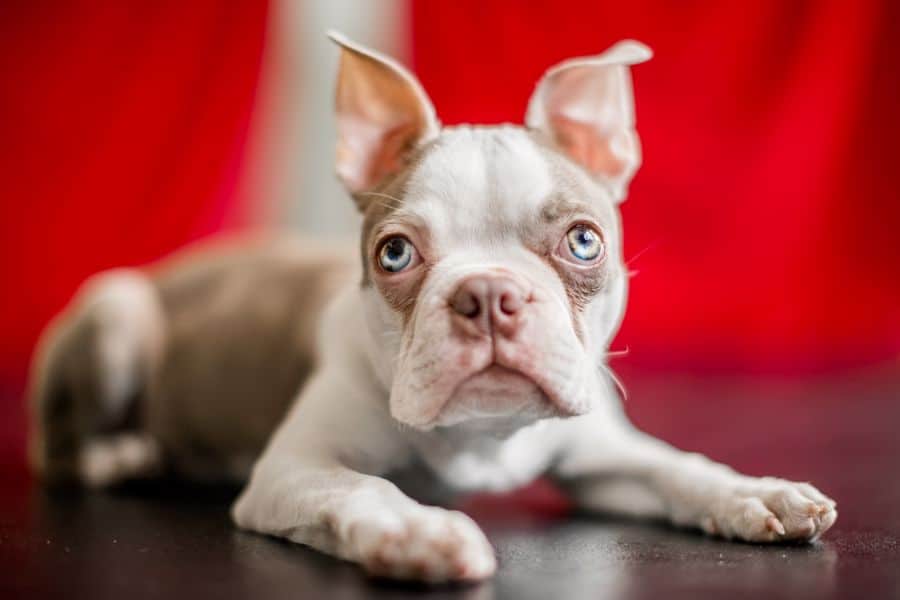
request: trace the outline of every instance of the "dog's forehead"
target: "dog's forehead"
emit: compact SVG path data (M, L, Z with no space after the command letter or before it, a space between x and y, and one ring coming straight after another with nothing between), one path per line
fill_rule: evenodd
M525 129L512 126L493 127L461 127L445 129L430 149L425 153L407 181L404 210L428 223L433 236L447 240L465 240L486 235L501 235L516 229L537 215L557 186L546 153Z

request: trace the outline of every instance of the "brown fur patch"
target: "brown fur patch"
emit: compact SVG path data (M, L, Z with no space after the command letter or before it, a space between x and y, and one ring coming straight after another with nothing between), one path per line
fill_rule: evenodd
M412 150L406 160L405 166L399 173L389 178L373 190L355 195L357 203L364 214L360 240L360 251L362 263L362 275L361 286L365 288L374 285L380 279L378 287L380 292L391 307L400 314L405 325L411 319L419 293L427 278L432 262L428 255L428 232L419 227L419 234L413 242L423 262L414 278L410 278L401 285L389 285L387 276L379 276L375 271L378 267L375 262L380 240L382 226L401 211L406 200L407 185L430 151L439 144L439 139Z
M585 180L588 176L582 169L561 153L539 132L531 132L532 139L538 147L546 161L556 188L554 195L547 199L540 212L536 226L542 229L541 233L546 236L548 228L555 231L555 237L548 239L543 257L549 266L555 270L566 290L572 323L579 338L583 340L585 334L580 317L587 305L606 288L609 280L609 234L613 232L615 224L596 207L596 201L592 198ZM555 255L558 245L571 227L579 221L580 216L597 225L604 242L604 257L592 267L581 268L569 264Z

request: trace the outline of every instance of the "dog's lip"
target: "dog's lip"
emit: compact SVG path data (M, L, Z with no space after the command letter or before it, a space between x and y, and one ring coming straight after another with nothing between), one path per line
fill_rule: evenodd
M464 381L468 380L481 375L488 375L502 377L516 376L527 379L536 384L532 379L517 369L513 369L505 366L497 362L492 362L492 363L480 370L465 378Z
M524 369L516 367L511 367L499 361L495 357L494 361L479 371L461 380L460 385L473 377L485 374L494 375L498 377L514 377L527 380L542 392L545 402L549 404L558 414L558 416L575 416L577 413L571 409L555 390L550 387L546 386L542 378L531 375ZM455 393L459 386L454 389Z
M454 388L452 393L445 404L453 397L462 385L478 377L485 376L495 377L499 379L523 379L534 385L543 391L543 389L536 380L520 370L515 368L509 367L500 363L495 360L482 368L475 371L461 379Z
M454 387L452 391L440 405L426 426L432 426L438 421L450 402L455 396L461 386L474 378L485 375L501 378L511 378L524 379L539 389L542 393L547 403L562 415L568 414L559 400L536 379L520 369L503 365L495 359L482 368L475 370L466 376L460 378Z

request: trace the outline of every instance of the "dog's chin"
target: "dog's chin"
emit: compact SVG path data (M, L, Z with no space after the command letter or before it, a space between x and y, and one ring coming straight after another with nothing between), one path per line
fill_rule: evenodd
M460 426L465 424L467 428L483 429L487 432L500 432L514 430L543 418L557 416L554 406L545 393L533 380L516 371L495 364L464 379L457 387L444 406L434 423L438 427Z

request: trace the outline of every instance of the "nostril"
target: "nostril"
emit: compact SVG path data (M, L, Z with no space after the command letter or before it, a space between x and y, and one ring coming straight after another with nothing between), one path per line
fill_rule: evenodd
M506 291L501 294L499 301L499 307L501 312L507 315L513 315L521 310L523 303L523 299L520 294L510 291Z
M459 286L453 296L451 303L452 309L458 314L470 319L476 319L483 311L484 299L487 293L487 284L479 279L473 278L465 281Z
M480 303L477 297L473 294L469 292L464 291L455 295L453 306L454 311L461 315L469 318L473 318L477 317L481 310Z

